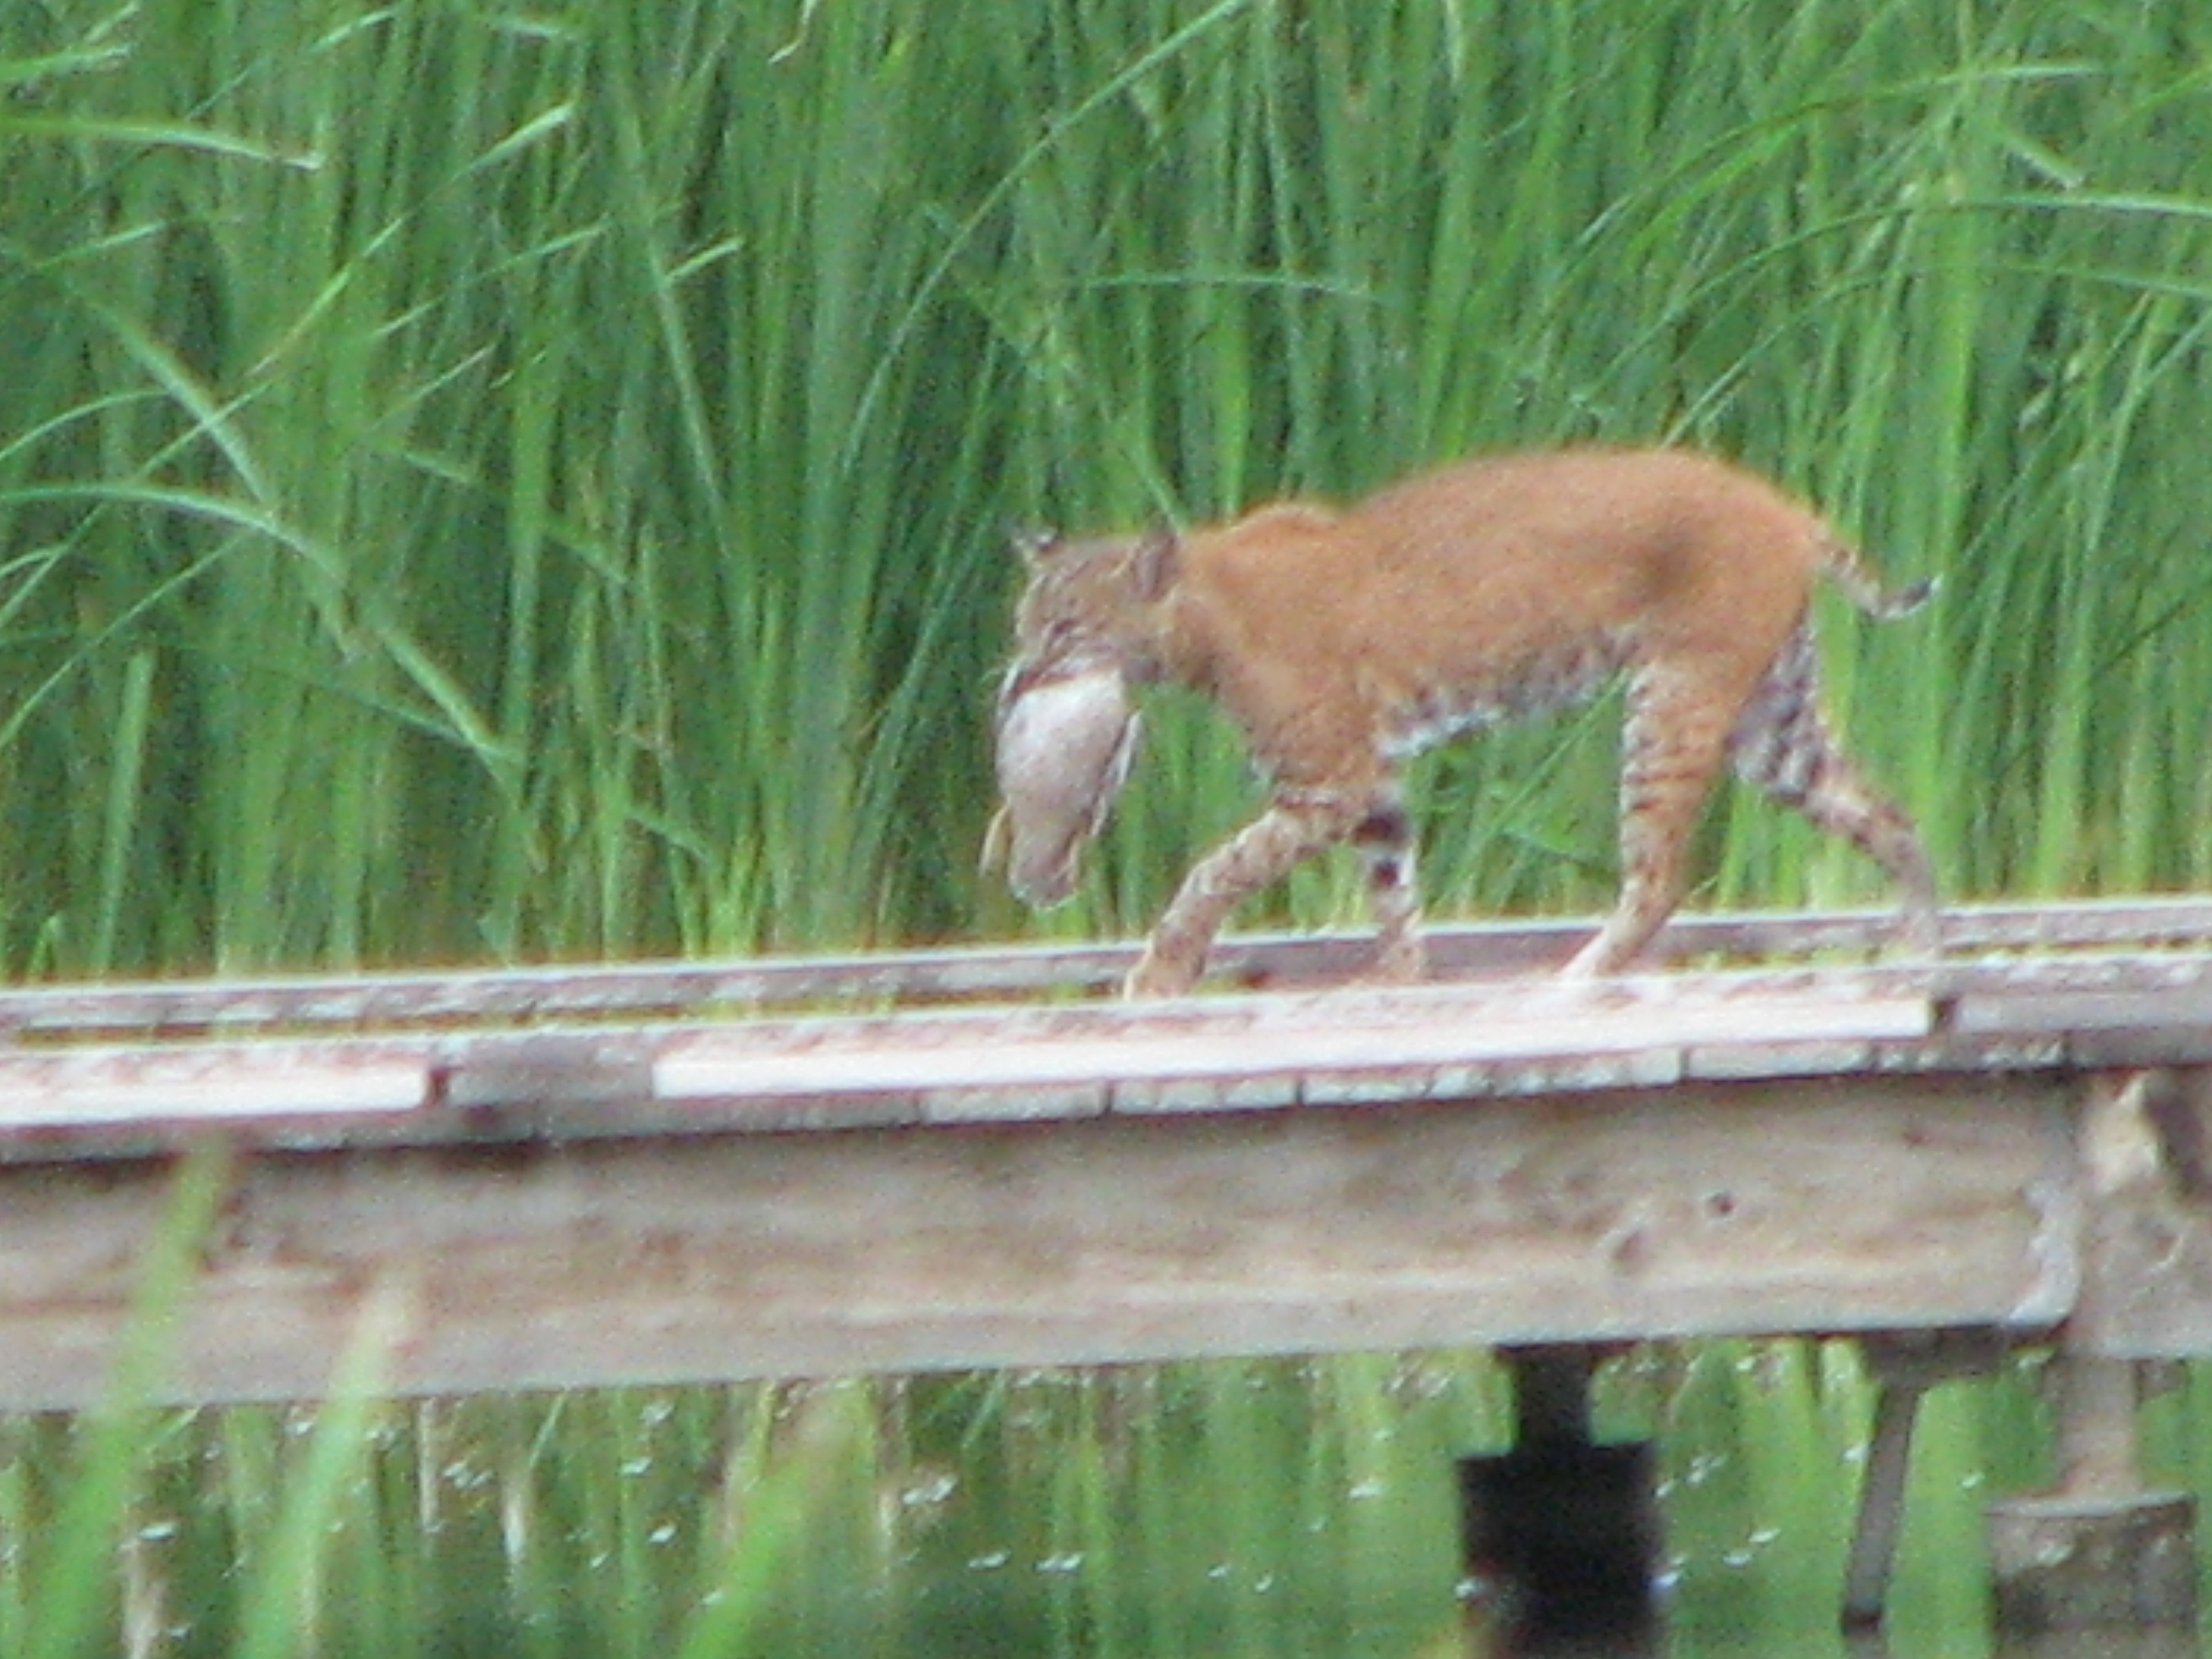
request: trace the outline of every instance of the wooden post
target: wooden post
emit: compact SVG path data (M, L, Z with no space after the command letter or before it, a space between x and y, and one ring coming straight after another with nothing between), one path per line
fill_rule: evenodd
M1597 1362L1596 1351L1587 1344L1559 1344L1507 1349L1503 1354L1515 1377L1516 1445L1522 1449L1550 1445L1589 1445L1593 1438L1590 1389Z
M2194 1626L2197 1607L2193 1498L2185 1492L2146 1489L2137 1458L2135 1418L2140 1394L2137 1361L2062 1352L2054 1362L2057 1390L2060 1479L2053 1492L1995 1503L1989 1512L1995 1603L2000 1629L2033 1632L2097 1627Z
M2212 1122L2212 1070L2201 1066L2118 1070L2088 1077L2077 1107L2078 1183L2084 1206L2083 1283L2054 1364L2059 1474L2055 1489L1992 1504L1989 1516L1996 1611L2001 1627L2022 1632L2194 1626L2197 1602L2193 1498L2148 1486L2137 1456L2136 1420L2148 1357L2203 1352L2209 1332L2208 1268L2212 1265L2212 1187L2208 1187L2206 1127Z
M1925 1384L1916 1380L1881 1384L1878 1393L1856 1524L1846 1574L1842 1620L1848 1629L1866 1629L1878 1625L1882 1617L1901 1524L1904 1495L1912 1434Z
M2002 1334L1985 1328L1871 1334L1863 1340L1863 1352L1879 1389L1846 1579L1842 1622L1848 1630L1866 1630L1877 1625L1882 1618L1899 1534L1911 1441L1920 1401L1932 1385L1953 1378L1990 1374L2000 1362L2006 1348Z
M1653 1586L1660 1545L1650 1443L1595 1444L1591 1440L1589 1391L1599 1351L1589 1345L1551 1345L1504 1351L1516 1377L1518 1444L1504 1456L1466 1459L1459 1466L1470 1607L1483 1614L1504 1650L1523 1656L1591 1651L1595 1643L1608 1656L1634 1656L1654 1650L1659 1628Z

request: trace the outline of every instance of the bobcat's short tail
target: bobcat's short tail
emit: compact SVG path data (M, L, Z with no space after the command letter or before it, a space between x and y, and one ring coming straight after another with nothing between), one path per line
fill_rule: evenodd
M1907 615L1921 607L1938 588L1937 578L1924 578L1893 591L1884 588L1855 549L1832 536L1823 539L1819 552L1820 566L1856 607L1874 618L1888 619Z

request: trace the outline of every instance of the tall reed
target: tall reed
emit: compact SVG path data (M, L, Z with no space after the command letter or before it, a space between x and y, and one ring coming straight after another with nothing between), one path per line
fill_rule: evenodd
M1000 933L1029 924L970 872L986 790L983 720L1011 576L1001 529L1037 518L1088 526L1218 514L1286 489L1348 493L1469 447L1588 437L1700 441L1740 454L1820 500L1897 575L1942 574L1942 605L1923 621L1832 641L1830 670L1858 744L1926 819L1952 890L2167 886L2207 880L2212 603L2202 541L2208 213L2205 23L2108 1L2030 0L1942 14L1905 3L1302 5L1234 0L999 8L973 1L596 7L580 11L161 0L119 14L17 7L0 39L0 957L14 972L754 947ZM1445 908L1591 905L1610 880L1607 718L1490 739L1430 768L1431 861ZM1070 932L1138 924L1185 858L1249 799L1236 748L1200 711L1170 705ZM1715 897L1773 901L1871 894L1869 876L1758 806L1717 816ZM1326 872L1295 882L1276 914L1332 915L1352 890Z
M1471 447L1580 439L1698 441L1740 455L1822 502L1891 574L1944 579L1922 620L1828 634L1827 672L1856 747L1924 819L1952 891L2056 891L2212 882L2212 483L2196 454L2212 399L2212 12L2124 0L1462 0L1390 7L1346 0L793 0L454 6L441 0L27 0L0 9L0 973L22 975L748 948L1140 927L1190 854L1249 806L1236 744L1189 700L1158 700L1147 761L1076 907L1034 921L972 872L988 792L984 726L1012 576L1003 529L1203 519L1287 489L1346 494ZM200 1585L198 1622L273 1653L319 1633L293 1615L343 1595L362 1651L404 1651L441 1617L523 1652L741 1651L766 1627L821 1648L878 1606L780 1607L764 1584L799 1551L860 1564L918 1504L850 1397L787 1418L702 1396L669 1414L653 1399L4 1425L0 1636L60 1653L168 1584ZM1405 1385L1364 1361L1325 1373L1318 1420L1239 1417L1241 1370L1170 1377L1168 1406L1123 1432L1115 1385L1071 1381L1073 1425L1012 1479L1020 1549L963 1534L961 1563L1018 1559L1060 1651L1103 1630L1119 1651L1283 1650L1322 1625L1259 1583L1286 1524L1340 1523L1347 1584L1437 1581L1440 1531L1410 1554L1376 1427ZM1611 886L1609 709L1439 756L1420 773L1437 908L1589 907ZM1786 1501L1832 1559L1850 1388L1783 1362L1685 1382L1684 1514L1717 1399L1824 1486ZM1729 800L1711 824L1708 897L1774 902L1873 896L1871 874L1761 805ZM1353 884L1316 868L1268 900L1267 920L1348 913ZM1170 1582L1196 1564L1232 1575L1138 1607L1115 1595L1122 1570ZM953 1385L952 1460L973 1451L990 1411ZM1222 1513L1249 1559L1202 1560ZM1770 1460L1742 1477L1774 1504L1790 1470Z

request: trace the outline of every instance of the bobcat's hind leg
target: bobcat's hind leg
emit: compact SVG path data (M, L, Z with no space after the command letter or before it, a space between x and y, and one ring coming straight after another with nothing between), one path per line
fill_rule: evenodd
M1386 983L1413 983L1426 977L1426 951L1419 933L1420 911L1413 830L1401 800L1392 792L1376 797L1354 830L1352 837L1366 864L1370 909L1377 927L1377 952L1370 977Z
M1741 694L1660 664L1642 668L1630 680L1623 736L1620 833L1622 884L1614 909L1598 933L1565 965L1561 976L1576 981L1615 973L1640 952L1677 908L1685 887L1684 859L1691 836L1725 754L1729 725Z
M1871 787L1835 741L1818 708L1816 655L1809 630L1801 627L1787 643L1741 717L1729 746L1736 774L1784 805L1795 808L1820 829L1851 842L1885 869L1899 892L1903 933L1911 950L1931 957L1941 950L1940 921L1933 872L1916 828L1904 811Z
M1181 994L1197 981L1215 936L1231 911L1242 899L1280 878L1305 857L1352 836L1369 812L1366 796L1314 790L1280 790L1267 811L1193 867L1152 932L1141 957L1123 982L1123 995L1133 999Z

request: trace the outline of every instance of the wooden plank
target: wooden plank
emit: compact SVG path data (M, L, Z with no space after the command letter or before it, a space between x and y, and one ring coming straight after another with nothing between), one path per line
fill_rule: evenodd
M319 1046L264 1043L153 1049L143 1048L0 1056L0 1120L9 1132L30 1134L110 1127L128 1129L160 1123L170 1135L191 1133L205 1125L253 1119L360 1118L416 1111L430 1100L431 1066L422 1052L399 1045Z
M176 1360L163 1392L206 1401L312 1395L362 1321L384 1332L386 1374L396 1389L441 1391L1486 1342L2054 1322L2072 1305L2076 1279L2067 1094L2051 1079L2014 1077L1710 1085L1466 1105L1419 1104L842 1132L248 1155L172 1333ZM0 1407L74 1406L96 1395L111 1364L137 1263L158 1223L165 1164L0 1165Z
M781 1130L1123 1112L1202 1111L1660 1085L1669 1081L1879 1073L2021 1070L2212 1060L2212 956L2133 953L2067 959L1648 975L1584 986L1541 980L1206 996L1150 1006L1093 1002L969 1006L752 1019L449 1030L439 1025L368 1036L247 1036L191 1032L132 1042L0 1044L0 1158L87 1156L171 1147L216 1124L272 1145L409 1143L746 1128Z
M1024 996L1047 991L1103 993L1134 963L1133 941L1072 945L981 945L948 949L735 959L15 988L0 990L0 1030L24 1039L76 1032L112 1035L279 1027L300 1035L319 1026L369 1030L403 1025L481 1024L747 1012L799 1004L847 1005ZM2179 896L2042 904L1957 905L1945 914L1946 947L1954 958L1984 953L2212 946L2212 897ZM1677 915L1654 946L1655 966L1707 957L1784 958L1885 949L1894 919L1887 909L1728 912ZM1596 925L1584 918L1442 924L1429 929L1430 951L1440 977L1541 975L1565 960ZM1286 986L1337 980L1363 970L1373 951L1369 935L1353 933L1231 935L1215 957L1218 981L1227 984Z
M1597 986L1459 984L1195 998L1164 1005L1069 1004L927 1010L690 1024L295 1038L176 1037L133 1043L0 1048L0 1157L50 1157L159 1150L218 1124L283 1146L478 1140L538 1134L628 1134L660 1129L836 1127L923 1120L1072 1115L1126 1109L1156 1113L1170 1099L1184 1109L1396 1098L1655 1082L1682 1075L1685 1048L1755 1038L1770 1056L1796 1044L1911 1040L1929 1030L1930 1005L1898 981L1790 973L1650 977Z
M1765 985L1732 986L1720 976L1692 986L1658 976L1592 987L1543 982L1504 993L1462 987L1423 987L1191 999L1155 1008L1079 1006L1014 1016L1004 1011L903 1015L860 1026L830 1021L739 1025L687 1034L655 1060L654 1091L661 1099L731 1098L802 1091L1047 1087L1107 1077L1121 1084L1243 1079L1255 1070L1310 1079L1304 1098L1352 1099L1363 1079L1426 1068L1619 1056L1753 1037L1763 1045L1920 1037L1930 1030L1931 1011L1924 995L1869 994L1833 981L1807 993L1766 994Z

